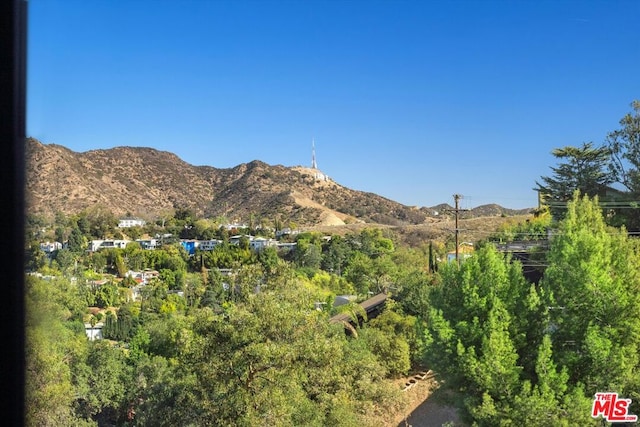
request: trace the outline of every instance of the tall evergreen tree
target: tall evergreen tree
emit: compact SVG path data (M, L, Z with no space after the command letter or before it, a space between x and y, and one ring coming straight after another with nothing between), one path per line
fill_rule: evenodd
M619 224L625 224L626 228L631 231L640 230L640 179L640 101L636 100L631 103L632 112L625 115L619 122L620 128L608 134L606 141L611 153L611 162L610 167L617 181L627 189L625 209L616 212Z
M75 253L79 253L83 252L86 248L87 240L80 228L76 226L72 230L69 237L68 242L68 247L70 251Z
M628 190L634 194L640 194L640 101L636 100L631 103L632 112L625 115L620 121L621 128L609 133L607 137L608 146L612 154L612 168L618 181L624 185Z
M556 167L551 167L553 175L549 177L545 176L541 177L542 183L536 181L535 190L539 191L545 204L549 205L552 214L556 219L564 217L566 203L571 200L574 192L578 190L582 193L590 196L603 195L606 187L614 181L612 173L608 170L610 151L609 147L594 147L592 141L579 147L567 146L563 148L553 149L552 154L562 162Z

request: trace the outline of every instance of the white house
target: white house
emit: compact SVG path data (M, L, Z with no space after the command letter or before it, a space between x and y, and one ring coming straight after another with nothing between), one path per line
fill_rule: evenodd
M115 248L124 249L129 242L131 241L127 240L92 240L90 243L89 251L94 252L100 249Z
M47 254L51 254L57 250L61 250L63 247L62 243L58 242L48 242L48 241L44 243L40 243L40 249Z
M271 246L275 246L277 245L277 241L272 239L268 239L263 237L256 237L250 240L250 246L253 250L258 251L262 250L267 247Z
M143 249L145 249L152 250L157 248L157 240L152 238L153 239L136 239L136 243L137 241Z
M118 228L125 228L137 226L143 227L146 223L147 222L139 218L135 218L131 217L133 218L124 218L119 220Z
M214 240L199 240L197 246L199 250L206 251L210 251L214 250L215 247L221 243L223 242L220 240L212 239Z
M295 249L295 248L297 244L296 242L286 243L278 242L276 246L277 246L277 249L285 251L289 251Z
M153 278L159 278L159 272L155 270L150 269L146 269L142 271L136 271L130 270L124 275L131 277L139 283L145 284L145 285L149 283Z
M223 228L229 231L236 229L243 229L247 228L247 224L231 223L230 224L226 224L220 225L220 228Z
M84 324L85 328L85 332L89 340L92 341L100 339L103 339L102 330L104 325L102 322L98 322L100 323L96 323L93 327L89 322Z
M283 228L285 229L277 230L275 233L275 237L278 238L284 236L291 235L295 235L299 233L299 230L293 230L290 228Z

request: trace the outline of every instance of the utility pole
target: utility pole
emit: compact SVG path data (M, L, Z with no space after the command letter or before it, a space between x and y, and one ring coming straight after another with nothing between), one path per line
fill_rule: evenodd
M464 211L468 211L468 209L460 209L459 205L459 201L463 196L459 194L454 194L453 196L455 204L455 208L451 211L453 211L455 215L455 252L456 262L460 265L459 252L459 229L458 224L459 212Z

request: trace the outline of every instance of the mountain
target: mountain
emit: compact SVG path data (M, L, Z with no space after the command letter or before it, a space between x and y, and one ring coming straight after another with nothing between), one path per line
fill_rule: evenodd
M57 212L72 214L95 206L107 208L119 217L128 214L153 219L179 208L190 209L199 216L215 217L224 216L232 220L248 221L249 217L295 222L300 225L333 225L363 223L373 223L389 225L413 225L425 223L441 209L406 206L375 194L349 189L327 178L319 170L302 167L273 166L257 160L226 169L188 164L172 153L144 147L123 147L77 152L56 144L45 144L28 137L26 144L26 205L29 213L52 217ZM493 204L492 215L517 214L525 211L510 211Z

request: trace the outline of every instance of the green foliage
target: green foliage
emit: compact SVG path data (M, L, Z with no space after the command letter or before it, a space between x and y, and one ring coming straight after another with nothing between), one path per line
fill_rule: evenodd
M575 190L592 197L604 194L606 187L614 181L613 175L609 172L607 167L609 163L610 149L606 147L600 147L594 148L593 143L585 143L580 147L573 147L569 146L553 150L552 153L556 158L565 160L567 163L562 163L557 167L552 167L553 177L542 177L543 184L536 182L537 186L535 189L540 192L545 204L550 206L552 214L555 218L562 218L565 212L566 203L571 199Z
M316 237L314 240L314 236L299 235L294 255L294 261L297 266L310 269L311 271L319 269L322 261L322 251L320 243Z
M78 412L87 419L98 419L100 424L117 422L121 417L124 400L129 381L131 377L130 368L126 363L126 358L122 349L113 347L106 341L100 340L91 343L86 361L83 366L76 367L76 387L77 399L76 403Z
M371 273L373 269L373 261L366 255L360 252L355 252L351 258L347 267L345 268L344 275L347 280L352 283L357 293L363 295L368 295L369 290L374 288L373 279L372 281Z
M524 221L507 221L503 223L497 233L496 233L490 237L491 241L507 242L516 241L526 241L545 240L548 236L548 230L551 225L551 216L547 214L543 214L533 218L529 218Z
M587 393L593 393L599 390L615 390L624 395L635 384L634 373L639 365L640 333L640 262L637 242L628 238L624 230L616 230L606 226L597 202L586 197L579 198L577 194L569 205L566 220L559 226L557 235L553 239L548 257L550 264L546 271L542 284L547 296L546 305L553 308L550 313L554 354L560 364L567 367L571 381L584 383Z
M380 364L384 366L391 376L406 375L413 364L420 364L424 355L424 345L422 333L422 322L414 316L403 315L394 304L393 300L388 300L384 312L368 322L360 335L368 342L372 351L378 358Z
M68 243L68 248L71 252L76 253L80 253L84 251L87 247L88 241L85 235L77 225L72 230L69 236Z
M460 266L448 265L439 272L440 279L430 292L427 338L427 360L441 374L446 384L464 396L464 417L470 423L480 426L508 425L517 424L538 426L555 425L598 425L599 421L590 418L590 403L596 390L615 391L624 396L639 397L637 375L640 359L640 291L638 245L635 240L630 240L625 231L606 227L598 201L576 195L568 205L567 214L554 233L547 259L549 264L539 288L527 285L517 264L504 260L489 246L481 247L475 255Z
M323 246L323 253L321 265L324 270L341 276L352 251L349 245L345 239L339 236L332 236L328 243Z
M259 253L233 245L219 245L214 251L198 253L193 262L180 245L168 245L151 252L134 245L92 253L59 251L58 260L65 271L76 263L87 269L74 286L67 280L57 284L55 298L49 300L60 317L56 324L66 335L54 335L60 343L33 340L33 362L40 379L31 390L34 422L40 425L88 425L94 422L103 425L251 425L267 423L277 425L374 425L398 404L399 391L383 378L407 373L413 360L419 360L419 320L396 311L384 315L364 329L359 339L347 338L342 327L327 322L334 294L353 293L353 285L342 272L350 270L351 278L361 274L363 296L370 292L391 288L402 274L397 270L393 243L376 230L327 243L320 234L303 234L299 261L309 274L303 278L271 248ZM125 274L128 269L156 268L161 275L143 287L140 302L124 304L131 279L123 279L121 289L113 280L99 286L85 281L100 279L104 270ZM87 342L82 322L88 304L110 309L103 316L86 317L90 323L103 321L104 342ZM84 245L92 224L84 213L72 221ZM61 381L41 371L48 362ZM329 302L326 311L314 310L315 301ZM222 276L217 267L233 268L232 276ZM332 273L320 270L323 265L331 265ZM68 350L78 336L78 349ZM39 362L46 354L52 361ZM168 291L181 290L184 296ZM49 347L59 345L59 351Z
M105 270L107 263L106 257L103 253L99 252L93 252L87 259L88 263L88 267L92 268L96 272L101 273Z
M383 371L366 348L352 349L340 328L331 327L321 313L312 309L312 296L290 287L287 293L260 292L244 299L243 304L228 304L223 314L217 315L207 310L200 311L193 325L194 341L201 344L184 353L196 375L195 391L204 398L205 405L200 405L190 411L197 420L194 424L239 425L273 424L280 425L355 425L363 423L358 410L367 399L372 397L372 391L381 392L375 381ZM391 396L388 389L383 395ZM339 413L345 420L337 419Z
M311 278L311 283L317 288L329 291L335 295L348 295L353 294L354 290L352 286L345 278L336 276L335 274L331 274L325 271L317 270Z
M115 306L119 304L120 300L119 294L118 287L114 282L109 282L99 286L95 293L95 302L96 306L103 308Z
M47 258L44 252L40 249L40 245L37 241L33 241L27 246L25 256L25 270L34 272L39 270L47 264Z
M426 317L430 306L429 297L429 290L436 278L420 270L416 269L406 272L402 272L398 279L397 284L398 288L394 290L393 295L398 301L401 308L404 313L421 318Z
M150 252L133 245L89 255L59 250L58 258L67 270L75 260L88 269L76 285L62 278L30 288L43 308L32 315L42 317L53 331L30 330L30 354L33 383L29 387L32 420L39 425L78 425L95 422L104 425L380 425L381 416L397 407L399 395L384 378L406 375L414 365L425 364L462 396L465 421L479 425L592 425L598 421L588 417L593 390L613 389L633 399L640 398L640 382L637 378L639 338L638 246L623 233L605 227L599 208L574 199L553 240L547 275L539 288L525 281L520 264L500 255L488 244L462 265L448 264L437 267L434 259L445 247L426 244L416 249L398 248L379 229L324 240L320 234L304 233L298 236L298 250L287 263L271 247L259 253L229 243L190 258L180 245L168 245ZM394 296L382 313L359 326L354 336L346 336L342 326L329 323L334 295L358 293L362 299L381 290ZM114 282L91 289L82 280L98 278L97 270L157 268L161 276L143 287L141 301L128 304ZM115 343L87 343L81 322L88 303L111 308L104 318L103 335ZM503 230L503 238L538 238L550 223L549 217L539 216L526 223L512 224ZM357 303L341 307L355 319L366 314ZM213 227L198 219L193 226L203 232ZM232 268L231 276L223 276L217 268ZM324 310L315 310L315 302L328 302ZM51 364L52 375L42 371Z
M625 115L620 121L620 129L610 132L607 137L608 146L612 153L612 169L616 177L629 191L635 195L640 194L640 101L636 100L631 103L632 112Z
M350 241L353 248L373 258L386 254L391 254L394 250L394 245L392 240L383 236L382 229L363 229L358 236L350 236Z
M231 268L238 264L242 265L252 263L254 259L254 253L249 249L243 249L239 246L228 243L224 243L216 246L213 251L200 252L198 255L202 256L202 259L206 268Z
M55 258L54 258L59 268L62 273L66 273L74 266L77 259L75 254L68 249L63 249L56 251Z
M29 277L26 281L26 315L25 336L26 340L25 353L26 358L25 371L25 421L27 426L86 426L94 424L84 421L75 415L73 405L75 398L72 363L82 355L86 339L83 328L79 331L74 331L70 326L78 296L74 291L63 282L55 283Z
M464 414L467 419L481 425L497 425L516 418L524 406L532 404L531 398L532 388L543 387L535 381L551 381L536 375L537 357L543 338L544 325L541 318L544 312L538 292L524 280L519 264L503 258L490 245L477 250L475 255L459 266L454 263L446 265L440 272L442 281L433 288L430 297L431 307L428 318L427 345L427 362L442 374L448 386L465 394ZM562 392L562 384L558 385L556 380L554 386ZM565 396L560 392L556 401L562 400Z

